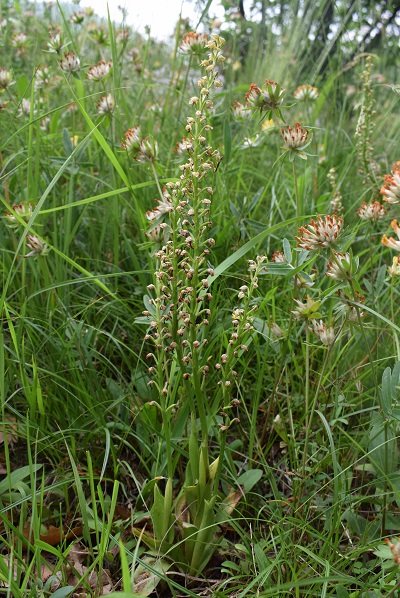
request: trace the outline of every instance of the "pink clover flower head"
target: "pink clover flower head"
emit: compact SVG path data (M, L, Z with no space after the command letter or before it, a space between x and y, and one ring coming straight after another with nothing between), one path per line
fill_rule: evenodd
M35 90L40 89L47 87L50 83L50 79L49 68L46 66L41 66L36 69L34 82Z
M31 103L29 99L23 98L19 106L19 110L17 116L19 118L23 116L28 116L30 115L31 107ZM36 110L33 110L33 114L35 114Z
M277 82L268 79L260 89L256 84L252 83L249 88L249 89L245 95L246 106L254 111L258 110L261 112L278 111L279 107L283 102L283 98L285 91Z
M74 13L73 13L70 18L71 22L75 24L82 24L84 20L86 15L85 11L79 11Z
M20 33L16 33L12 38L11 42L14 47L21 48L25 43L27 39L27 35L25 33L21 32Z
M143 139L140 139L138 151L136 156L134 156L137 161L142 162L156 162L158 155L158 142L150 135Z
M277 82L270 80L266 80L262 88L262 95L263 101L267 108L272 110L277 107L283 103L283 98L285 91Z
M299 235L296 239L298 247L304 248L309 251L316 251L320 249L332 246L336 241L341 232L343 224L343 219L334 215L327 215L323 217L318 216L316 221L313 220L305 226L300 227L298 231Z

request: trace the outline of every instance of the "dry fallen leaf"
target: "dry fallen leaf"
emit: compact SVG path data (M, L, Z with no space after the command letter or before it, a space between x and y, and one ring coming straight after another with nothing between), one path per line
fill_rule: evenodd
M93 590L95 590L94 596L101 596L105 594L103 589L108 588L106 593L110 593L108 589L110 585L112 589L112 584L109 572L105 569L103 569L99 578L98 572L93 570L88 573L90 566L86 566L84 563L89 555L89 549L85 547L79 542L75 542L72 547L67 556L68 565L66 569L68 586L69 585L79 586L77 588L76 596L85 595L81 590L84 590L84 584L78 585L81 578L85 576L85 582Z
M40 534L40 540L52 546L56 546L61 543L65 540L76 538L82 535L82 527L80 526L75 527L70 530L66 532L61 528L50 525L47 530L46 534ZM34 540L32 531L32 527L30 522L26 522L24 526L23 533L24 537L32 544Z
M6 438L7 444L12 445L18 441L16 418L10 417L6 417L4 422L2 424L0 431L0 444L4 443L4 432L6 429L11 431L6 434Z

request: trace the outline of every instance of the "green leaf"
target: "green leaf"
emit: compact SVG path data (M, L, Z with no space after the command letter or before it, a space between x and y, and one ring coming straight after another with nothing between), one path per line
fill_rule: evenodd
M225 153L224 158L228 163L230 158L231 153L232 141L232 134L230 124L228 119L225 119L223 127L224 145L224 151Z
M285 237L283 240L283 249L286 260L290 265L292 262L292 256L291 247L289 242Z
M74 147L71 140L70 135L67 128L63 128L62 134L62 138L64 146L65 151L67 155L68 156L69 156L73 153L74 149Z
M244 491L248 493L261 478L264 472L260 469L252 469L245 472L237 479L237 483L241 486L244 486Z
M392 379L392 375L390 367L387 367L384 371L382 376L381 397L381 404L384 415L386 418L389 415L392 401L392 384L391 386Z
M350 594L349 593L344 586L340 585L337 585L336 588L336 594L337 598L349 598Z
M65 586L65 587L57 589L54 593L51 594L49 598L65 598L71 594L74 590L76 586Z
M263 185L255 194L252 199L250 203L249 211L252 212L255 208L259 202L264 192L265 188Z
M166 483L165 494L164 496L156 483L154 487L154 501L150 511L152 519L154 534L154 538L159 541L168 541L168 537L173 533L172 520L172 480L168 479Z
M16 85L18 97L19 102L20 101L26 96L30 83L26 75L25 74L21 76L16 80Z
M167 572L171 565L162 559L156 559L153 557L143 557L142 562L135 570L133 578L135 594L129 594L130 597L135 596L149 596L154 591L158 584ZM145 565L149 565L153 570L151 571ZM161 574L158 577L157 573Z
M20 481L29 476L31 472L35 473L44 466L41 464L36 464L31 466L28 465L20 468L14 471L8 476L0 482L0 495L6 492L11 489L15 488Z
M214 272L214 276L209 276L207 280L209 286L211 286L215 280L251 250L256 248L263 239L274 232L282 229L302 220L309 220L313 216L308 215L303 217L295 217L283 222L280 222L266 229L257 235L232 254L216 267Z

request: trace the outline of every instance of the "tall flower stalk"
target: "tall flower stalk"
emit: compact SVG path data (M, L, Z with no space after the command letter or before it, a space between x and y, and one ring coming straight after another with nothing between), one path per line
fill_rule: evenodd
M191 411L200 421L202 443L207 443L209 425L205 404L204 378L209 368L203 358L212 297L208 289L208 277L214 274L207 260L215 240L207 236L211 223L209 219L213 190L206 180L216 169L221 159L219 152L207 144L208 133L212 128L208 123L207 115L213 104L210 96L214 90L222 85L218 77L218 66L225 60L221 51L225 41L216 35L209 39L204 36L198 40L208 54L200 63L206 73L198 79L199 95L188 100L194 114L186 119L185 163L180 166L181 173L179 181L168 184L165 193L169 197L168 221L161 222L165 213L159 207L147 216L162 228L165 244L154 254L157 261L154 283L149 286L151 311L144 312L152 318L150 331L145 340L153 343L153 350L148 356L153 362L149 369L150 378L149 385L154 388L155 399L163 415L163 425L169 465L168 476L172 475L170 448L170 413L178 399L177 386L182 384L180 392L188 398Z

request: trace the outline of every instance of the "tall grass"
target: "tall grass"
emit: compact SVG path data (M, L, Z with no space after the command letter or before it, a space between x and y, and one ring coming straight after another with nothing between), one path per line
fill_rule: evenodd
M278 39L270 34L262 48L258 35L249 40L228 26L220 38L205 14L203 26L214 38L198 38L198 52L181 46L186 24L178 22L174 49L122 27L55 6L27 14L28 4L0 4L2 56L0 79L2 243L2 327L0 338L1 452L0 510L1 528L0 578L4 596L140 595L291 596L396 596L398 572L385 539L399 533L398 423L400 359L396 243L381 244L398 210L387 189L400 196L396 167L399 130L395 73L383 49L375 56L355 55L349 44L340 48L331 45L311 63L312 42L304 37L304 23L293 21ZM111 61L113 70L98 82L85 78L88 68ZM284 142L299 121L307 141L293 147ZM70 51L80 59L80 71L61 70L60 63ZM325 243L309 244L314 231L323 234L333 224L338 232ZM318 86L318 97L301 102L298 85ZM255 97L244 97L253 82ZM247 59L241 49L248 42Z

